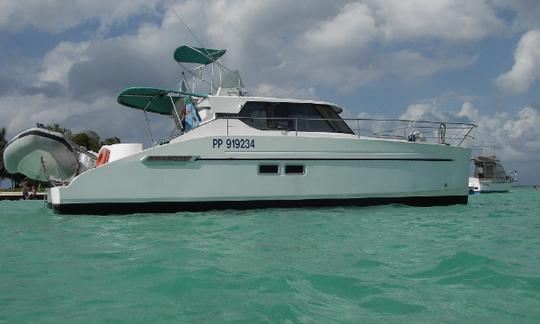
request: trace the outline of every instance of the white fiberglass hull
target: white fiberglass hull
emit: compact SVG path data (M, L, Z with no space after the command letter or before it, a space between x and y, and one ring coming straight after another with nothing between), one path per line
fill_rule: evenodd
M204 136L205 132L215 134L210 125L182 136L177 142L162 145L88 171L76 177L68 186L51 188L48 196L49 202L58 212L75 213L124 213L144 211L205 210L203 209L284 206L296 206L401 202L422 205L441 205L467 202L468 189L467 184L470 149L441 145L413 143L400 141L360 139L347 135L330 138L326 136L283 134L278 132L273 136L232 136L224 134L219 136ZM226 143L228 139L254 141L254 147L238 148L215 145L221 140ZM278 165L278 174L260 174L260 165ZM285 174L286 165L303 165L303 174Z
M511 180L495 179L482 179L471 177L469 180L469 189L471 193L486 193L505 192L509 192L511 187Z

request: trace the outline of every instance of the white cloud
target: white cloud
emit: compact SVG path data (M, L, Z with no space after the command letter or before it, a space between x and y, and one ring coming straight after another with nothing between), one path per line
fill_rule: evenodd
M472 64L476 61L476 57L460 56L448 57L435 55L427 56L419 52L411 50L401 50L382 57L380 60L380 66L382 70L386 70L388 74L398 76L403 79L407 79L421 77L427 77L444 70L463 68Z
M18 132L33 126L37 123L60 123L73 117L103 110L108 106L104 99L90 103L84 103L72 101L66 98L49 98L42 94L34 94L36 95L17 96L19 95L4 96L0 97L0 105L2 108L0 111L0 120L8 122L4 125L10 133Z
M533 82L540 78L540 30L530 30L521 37L514 54L514 64L511 70L501 75L496 79L496 83L499 88L505 91L513 93L522 93L527 91Z
M443 113L439 110L434 102L430 102L428 103L421 103L410 105L406 110L399 118L409 120L430 120L435 121L440 120L444 120Z
M490 35L495 35L503 29L505 23L497 17L495 9L483 0L472 1L468 0L388 0L384 1L372 0L365 1L372 7L377 17L378 24L384 33L387 40L396 40L401 41L408 40L437 39L449 41L475 41Z
M94 0L90 1L82 0L72 0L68 1L60 0L27 0L23 1L17 0L2 0L0 3L0 29L16 31L29 27L52 33L58 33L80 25L93 21L98 21L101 28L107 28L115 24L120 24L126 22L128 17L139 14L147 14L155 11L158 5L163 0L117 0L113 1L105 0Z
M308 51L329 50L335 53L344 50L350 50L359 47L363 47L376 38L380 32L376 26L374 21L373 14L365 4L361 3L350 3L345 5L337 15L329 19L306 31L303 36L303 44Z
M257 87L253 89L251 94L255 96L271 97L282 98L288 98L307 99L316 100L317 96L313 87L300 89L292 87L282 86L277 86L265 83L259 83Z
M318 85L350 91L389 77L397 77L404 82L433 75L442 71L466 67L475 62L475 56L445 49L425 51L421 47L405 48L399 44L399 49L392 46L393 41L416 40L431 38L443 40L475 40L497 30L500 23L483 1L458 5L448 1L376 2L368 0L362 2L328 1L293 2L282 0L267 1L223 0L212 2L189 0L171 5L207 46L228 48L225 63L241 70L245 83L254 90L269 84L280 89L284 79L288 88L308 89ZM178 69L172 61L168 61L175 46L184 42L197 43L185 29L171 10L165 10L161 25L144 25L134 34L87 41L61 43L47 54L37 80L67 85L73 95L96 90L116 92L123 86L133 83L175 87L178 79ZM150 1L141 6L126 0L120 0L100 6L101 2L73 2L66 6L53 1L35 4L15 5L13 1L2 2L5 10L0 19L0 26L19 12L25 12L24 17L9 27L29 26L57 32L95 18L104 26L125 21L129 16L154 10L160 0ZM34 17L41 11L45 17L54 9L61 13L55 18ZM408 15L396 14L403 9ZM414 26L407 30L402 24Z
M37 77L38 77L39 81L50 82L56 82L66 86L67 84L67 74L75 63L80 62L87 61L88 59L86 52L89 46L90 42L82 42L78 43L66 42L61 42L52 50L46 55L43 61L42 68Z

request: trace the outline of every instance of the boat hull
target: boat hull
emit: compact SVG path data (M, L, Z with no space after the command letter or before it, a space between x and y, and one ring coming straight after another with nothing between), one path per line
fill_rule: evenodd
M16 136L8 145L4 151L4 162L6 170L10 173L21 173L31 179L45 182L52 181L64 182L69 180L75 176L79 169L79 163L77 154L69 142L64 138L62 134L38 128L32 128Z
M212 209L235 208L326 206L350 204L365 205L387 203L405 203L424 206L466 203L468 192L467 181L470 149L441 145L410 143L401 141L367 140L352 138L328 138L311 136L271 137L252 137L256 143L256 149L214 149L215 138L184 135L181 141L156 147L86 172L78 176L67 186L50 188L48 197L49 202L58 212L98 214ZM260 174L260 165L278 165L277 174ZM291 165L302 165L304 171L300 174L286 174L286 168ZM234 136L221 136L223 140L239 138Z
M471 177L469 180L469 193L501 193L510 191L512 180L507 180L499 179L501 180L493 179L480 179Z
M401 204L420 207L439 206L445 206L459 204L467 204L468 200L468 195L461 195L457 196L433 196L362 198L332 199L312 199L290 200L254 200L232 201L207 201L203 203L199 202L142 202L120 203L85 203L49 205L55 212L62 214L92 214L97 215L120 214L145 213L167 213L187 211L192 212L231 209L237 210L267 208L290 208L313 207L358 206L368 206L390 204Z

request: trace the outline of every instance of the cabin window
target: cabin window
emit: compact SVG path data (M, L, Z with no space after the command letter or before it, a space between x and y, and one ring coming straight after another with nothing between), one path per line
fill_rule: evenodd
M493 170L494 168L494 164L492 163L484 163L484 177L490 179L494 178Z
M322 120L326 118L320 114L315 108L315 105L309 104L295 104L290 111L290 116L294 119L292 123L297 123L298 131L317 132L335 132L335 130L332 126L328 120Z
M314 132L321 132L344 133L353 134L353 132L349 127L329 105L319 105L307 103L253 102L247 102L243 107L239 114L242 121L252 127L263 130L280 130Z
M290 113L287 105L279 103L269 103L265 106L266 118L267 118L266 122L268 129L276 129L293 130L294 126L293 122L290 117Z
M315 108L324 119L328 119L329 124L331 125L335 132L342 133L352 133L352 130L350 128L339 116L331 107L324 105L314 105Z
M272 174L277 175L279 172L279 166L276 164L263 164L259 165L259 174Z
M494 169L494 178L499 179L505 179L507 176L505 171L503 167L499 164L495 164Z
M480 178L484 178L484 168L482 166L478 166L476 169L476 173L475 171L477 177Z
M285 168L285 174L304 174L304 165L286 165Z

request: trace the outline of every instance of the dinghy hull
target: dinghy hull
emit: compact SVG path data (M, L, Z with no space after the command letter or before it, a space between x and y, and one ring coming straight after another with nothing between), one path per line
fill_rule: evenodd
M31 179L46 182L50 181L59 182L66 182L73 178L79 171L80 165L77 152L61 133L46 130L39 128L33 128L21 133L12 139L4 151L4 162L6 170L11 173L20 173Z

